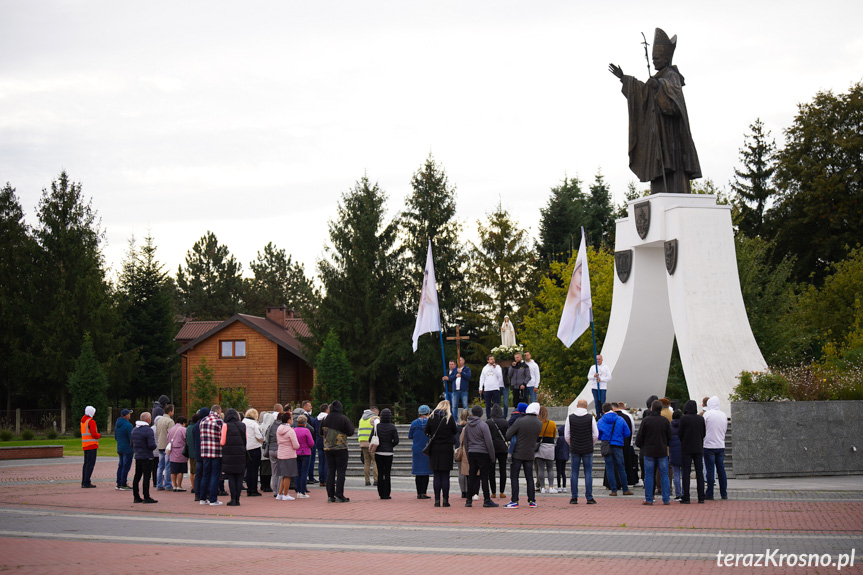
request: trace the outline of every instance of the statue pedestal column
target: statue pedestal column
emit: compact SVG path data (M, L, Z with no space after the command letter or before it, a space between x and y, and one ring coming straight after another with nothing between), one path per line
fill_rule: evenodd
M702 397L718 395L723 411L730 413L729 397L741 371L763 371L768 367L751 332L740 289L729 206L716 205L715 196L683 194L657 194L629 202L628 217L617 221L614 289L609 327L601 354L613 373L608 392L608 401L625 401L632 406L641 407L650 395L664 396L673 343L676 336L690 398L701 404ZM577 398L592 401L591 389L587 385ZM626 277L627 250L631 269Z

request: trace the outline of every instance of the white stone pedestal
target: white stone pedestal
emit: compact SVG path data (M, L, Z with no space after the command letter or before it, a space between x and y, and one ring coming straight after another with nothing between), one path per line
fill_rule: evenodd
M675 334L691 400L701 403L703 397L717 395L726 414L730 414L729 395L737 384L740 371L766 370L767 366L752 334L744 306L739 281L729 206L717 205L713 195L657 194L629 202L628 217L616 221L616 252L632 249L631 270L626 282L622 281L616 264L610 323L601 354L613 373L607 396L607 401L625 401L631 407L644 407L647 396L664 396ZM642 239L637 231L635 206L650 202L649 228ZM665 242L677 239L676 266L670 274L666 265ZM590 386L586 386L578 397L593 402Z

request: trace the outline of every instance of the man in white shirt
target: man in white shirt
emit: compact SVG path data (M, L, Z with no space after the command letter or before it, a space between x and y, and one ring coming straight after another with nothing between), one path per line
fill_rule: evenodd
M527 385L528 395L528 403L537 402L537 392L540 380L540 371L537 363L532 360L531 352L525 352L524 354L525 362L530 371L531 378Z
M486 405L486 418L491 420L491 407L496 404L500 405L501 397L501 389L504 385L502 371L500 366L496 365L494 355L487 355L487 364L482 370L479 382L479 393L484 397Z
M591 385L596 413L601 413L602 407L606 402L607 384L611 381L612 377L611 371L608 366L603 364L603 359L601 355L596 355L596 364L591 366L588 375L589 384Z
M704 414L706 432L703 444L703 454L707 473L706 478L705 500L714 500L714 467L718 476L720 495L723 500L727 499L727 479L724 466L725 448L725 440L728 422L726 414L719 409L720 403L718 396L713 396L707 402L707 410Z

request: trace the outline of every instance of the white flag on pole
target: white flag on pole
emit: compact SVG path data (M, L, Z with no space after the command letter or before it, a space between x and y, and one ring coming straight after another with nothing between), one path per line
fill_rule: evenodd
M427 259L425 266L422 288L416 324L412 339L413 341L413 351L416 352L418 345L418 339L420 335L427 333L441 330L440 319L440 314L437 293L431 245L430 239L429 244Z
M557 334L559 338L567 348L590 326L592 307L591 291L586 250L585 234L582 226L581 242L569 287Z

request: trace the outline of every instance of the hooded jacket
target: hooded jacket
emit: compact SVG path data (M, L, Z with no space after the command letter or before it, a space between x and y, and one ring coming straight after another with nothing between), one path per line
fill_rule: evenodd
M697 415L697 403L693 400L688 400L684 406L683 411L683 416L681 417L678 432L678 436L681 442L681 453L692 454L701 454L703 451L703 443L706 431L705 421L702 416Z
M229 474L245 473L246 465L246 433L245 424L241 422L237 411L230 407L225 414L224 423L221 430L222 460L222 472Z
M493 456L495 450L489 426L487 426L480 416L470 415L467 420L467 424L464 429L465 446L468 453L484 453Z
M706 449L725 449L725 438L727 430L727 419L726 414L719 409L720 403L718 396L712 396L707 403L707 410L703 416L705 422L706 430L703 447Z
M537 440L542 429L542 423L535 414L524 414L511 424L506 433L507 440L516 437L516 445L513 451L513 459L518 459L524 461L530 461L534 460Z
M597 428L599 435L598 439L601 441L609 440L611 446L619 447L623 447L626 438L631 436L631 432L626 422L612 410L603 415L597 424ZM642 426L644 425L644 421L642 421Z
M131 433L135 426L125 417L119 417L115 424L115 430L114 434L117 445L117 454L130 454L134 453L131 444Z
M492 408L491 413L492 418L485 422L489 428L494 448L494 454L507 454L508 448L505 437L508 427L508 423L503 417L503 408L499 405L495 404Z
M368 447L371 435L375 426L375 421L380 419L379 415L369 409L365 409L358 424L358 439L360 447Z
M680 418L676 419L672 419L671 426L671 440L669 444L669 464L678 467L682 465L681 448L681 443L679 437Z
M641 423L635 442L645 457L660 458L668 456L668 448L671 438L671 426L669 420L661 416L661 413L654 410L652 416L644 419Z
M96 422L93 418L95 411L90 405L85 411L85 415L81 418L82 436L82 440L83 450L91 450L98 449L98 441L101 437L101 435L98 431ZM92 440L85 442L84 439L83 428L86 426ZM87 411L93 411L90 413Z
M152 429L146 421L136 421L135 427L131 433L131 444L135 455L135 459L152 459L152 455L153 451L156 447L155 435Z
M375 454L385 455L393 453L393 449L399 442L399 437L397 429L392 422L392 412L388 409L384 409L380 415L380 420L375 426L375 432L379 439L379 444L375 451Z
M160 416L164 415L164 407L170 403L170 399L165 395L161 395L159 399L154 402L152 412L152 421L155 422L156 418Z
M347 437L352 436L355 432L354 426L348 418L343 414L343 407L340 401L336 400L331 403L330 408L330 412L327 416L321 423L321 430L324 437L324 447L325 451L334 450L344 450L348 449Z

